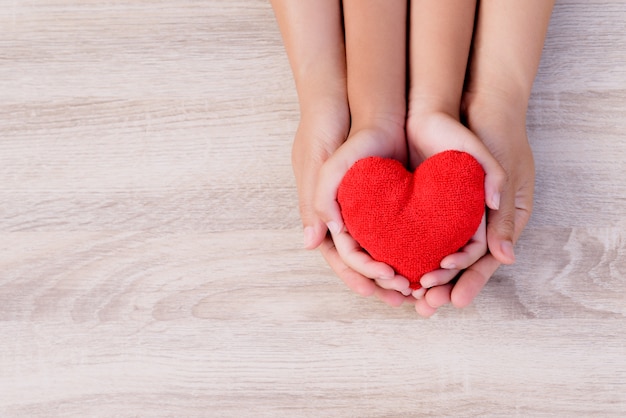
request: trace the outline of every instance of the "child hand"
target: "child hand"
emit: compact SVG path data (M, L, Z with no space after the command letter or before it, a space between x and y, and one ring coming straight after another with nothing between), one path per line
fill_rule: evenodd
M320 246L320 250L325 259L334 271L351 290L358 294L366 297L374 295L384 302L391 306L399 306L406 302L412 303L415 299L406 296L395 290L384 289L375 282L352 269L345 264L339 254L331 237L327 236Z
M372 279L382 289L394 290L406 295L410 295L409 282L406 278L396 275L392 268L384 263L373 260L350 235L344 226L339 206L336 200L337 191L343 177L348 170L356 161L371 156L377 156L396 159L402 162L406 160L406 148L403 128L399 126L394 129L365 129L351 133L350 138L326 161L320 172L316 196L316 211L318 215L328 226L338 255L345 265L365 278Z
M481 141L468 129L461 124L458 120L443 112L423 112L419 114L410 111L407 121L407 130L410 158L412 168L418 165L425 159L440 152L450 149L468 152L477 159L485 171L485 196L487 206L493 209L498 209L500 202L500 195L506 176L501 166ZM420 299L428 292L426 289L447 284L462 270L470 266L480 259L487 251L486 221L483 217L483 222L467 245L454 254L449 255L442 260L441 268L423 276L421 282L423 289L419 289L412 294L416 299ZM418 308L422 303L415 303Z
M341 1L345 37L347 98L350 106L351 128L347 142L332 155L321 169L315 200L317 214L326 224L331 232L337 254L345 269L365 280L374 279L374 290L377 295L403 296L394 291L410 294L408 279L395 275L391 266L372 260L345 230L337 199L337 190L344 175L357 160L371 156L387 157L406 162L406 138L404 129L406 117L406 30L407 2L390 2L351 0Z

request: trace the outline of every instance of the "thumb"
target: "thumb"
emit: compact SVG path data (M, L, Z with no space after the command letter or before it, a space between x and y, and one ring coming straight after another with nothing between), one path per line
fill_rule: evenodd
M314 211L317 217L324 226L324 228L328 228L332 233L337 234L343 229L343 221L340 208L337 202L337 191L343 177L349 166L349 164L336 157L338 153L336 153L326 161L320 170L318 181L314 195Z
M398 141L380 141L380 137L366 130L351 133L350 138L343 144L325 161L320 170L315 195L315 209L317 214L334 235L345 229L340 207L337 201L337 193L344 176L351 167L360 159L372 156L399 159L398 156L406 158L406 143L403 138Z
M326 235L327 229L326 225L322 219L317 215L314 205L314 201L316 186L316 175L311 175L307 176L303 176L298 183L299 206L300 214L303 226L304 242L304 248L311 250L317 248L323 241Z
M293 165L297 186L300 216L303 226L304 242L304 248L311 250L319 247L325 238L327 229L325 224L317 214L314 205L314 201L316 189L320 167L322 163L313 159L302 161L298 161L294 158Z
M495 210L499 210L502 192L507 182L507 175L505 170L488 149L480 140L467 142L466 145L466 151L473 155L483 168L485 172L485 180L484 182L486 203L489 208Z
M326 236L327 228L323 221L316 216L312 209L304 211L301 208L301 216L303 225L304 243L304 248L311 250L320 246Z
M515 200L515 196L506 189L502 194L498 210L490 210L487 219L487 238L489 250L496 260L503 264L513 264L515 261L515 256L513 248L513 244L515 240L515 217L516 213Z

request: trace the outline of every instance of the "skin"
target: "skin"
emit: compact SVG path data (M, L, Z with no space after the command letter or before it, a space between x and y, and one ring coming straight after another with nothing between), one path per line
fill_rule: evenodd
M406 9L402 4L371 0L343 2L344 23L340 2L328 0L297 1L273 0L273 5L291 64L300 103L301 119L294 141L292 159L299 194L306 248L318 247L333 270L354 291L365 296L374 294L391 306L413 301L419 314L429 316L448 302L460 308L471 303L500 264L514 262L513 246L527 222L532 208L534 168L525 130L526 107L537 68L553 2L541 0L482 0L479 7L468 78L464 84L466 66L474 24L475 2L462 0L412 1L410 14L410 85L406 123L408 146L404 143L405 79L405 29ZM395 158L414 167L425 158L443 149L461 149L474 155L485 168L488 217L470 243L458 253L444 258L441 269L423 276L422 283L425 287L408 298L408 280L394 274L389 266L372 260L344 230L336 202L336 190L343 175L354 161L365 156L376 155ZM449 281L462 269L466 269L454 285ZM460 122L460 115L464 116L468 130Z
M341 4L338 0L312 0L295 2L288 0L273 0L272 4L282 35L294 77L299 101L301 119L294 140L292 152L292 163L298 189L300 212L304 227L305 247L311 249L320 245L326 236L326 225L315 213L313 206L315 193L321 166L346 140L350 127L350 116L347 93L347 75Z
M473 27L475 4L468 0L416 1L411 3L411 37L410 41L411 71L411 83L409 102L409 118L406 120L405 73L406 40L405 24L398 24L408 13L404 2L383 2L379 0L344 1L344 15L348 79L348 98L352 119L352 124L348 140L329 159L322 168L316 194L317 212L331 230L333 241L341 258L349 268L365 277L374 279L379 287L396 290L406 295L411 293L406 279L394 275L390 267L371 259L345 231L336 199L337 189L342 178L351 165L359 159L373 155L401 160L414 169L423 159L442 151L452 149L462 150L474 155L485 168L487 203L497 208L500 189L504 181L504 171L479 139L459 122L460 100ZM448 282L459 270L469 266L486 253L486 235L484 225L471 242L460 252L444 260L457 271L449 275ZM405 120L416 128L408 130L408 156L404 127Z
M390 2L383 0L344 0L343 5L347 67L348 100L350 104L351 124L348 139L322 166L315 196L316 212L328 226L336 249L346 266L366 278L375 280L379 287L398 290L410 294L408 280L395 274L391 266L375 261L366 253L360 247L344 228L339 207L336 201L337 190L345 173L357 160L370 156L377 156L406 161L407 153L405 134L406 106L406 28L407 2Z
M305 248L311 249L318 248L332 269L350 289L363 296L375 295L392 306L397 306L410 299L395 291L384 289L368 278L350 268L343 260L330 236L325 222L315 210L315 197L323 165L346 140L350 131L351 117L348 100L347 64L341 4L339 0L304 0L295 2L290 0L272 0L272 4L284 42L294 77L299 100L301 118L294 140L292 152L292 162L298 190L300 213L303 224ZM373 263L374 268L381 268L385 274L395 277L393 271L382 263ZM402 278L398 278L402 285L408 286ZM357 18L356 25L360 24Z
M411 156L410 164L413 169L426 158L447 149L456 149L470 153L479 161L485 170L485 182L486 204L493 209L498 209L501 190L505 180L505 172L480 139L460 122L460 107L467 62L473 31L476 2L465 0L440 0L436 2L425 0L411 1L409 54L410 58L410 82L407 124L407 139ZM457 275L459 271L470 266L486 253L487 247L486 229L483 223L470 242L459 252L443 259L441 265L446 268L441 269L434 275L422 279L422 285L427 288L437 285L445 285ZM415 305L418 312L425 316L435 312L424 296L432 291L421 289L412 294L417 300ZM429 282L429 278L436 278L438 282Z
M487 239L489 252L463 272L455 284L444 283L448 277L440 277L439 270L424 276L421 281L432 280L432 286L425 292L422 303L416 303L416 309L422 316L430 316L440 307L450 302L456 307L463 308L471 303L500 265L514 261L513 245L518 240L530 217L532 211L535 173L532 152L529 145L526 128L526 113L533 83L537 71L554 1L534 0L481 0L479 7L468 76L462 96L461 111L470 130L478 136L506 171L506 182L503 189L498 210L489 209L487 217Z

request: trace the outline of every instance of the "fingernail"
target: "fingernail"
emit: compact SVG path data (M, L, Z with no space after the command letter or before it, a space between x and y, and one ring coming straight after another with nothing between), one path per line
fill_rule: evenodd
M404 296L408 296L412 294L413 292L414 291L410 288L408 288L401 291L401 292Z
M436 285L436 281L433 279L422 279L420 282L420 283L422 287L427 289L432 287Z
M511 264L515 262L515 256L512 242L510 241L505 241L501 243L501 250L505 256L511 260Z
M500 201L500 193L496 191L492 197L492 207L494 210L498 210L499 209Z
M417 289L412 292L412 296L416 299L420 299L425 295L426 291L427 290L423 287Z
M446 262L441 264L441 267L445 269L456 269L456 265L454 263L448 262Z
M334 234L338 234L341 230L339 226L339 224L334 221L331 221L327 223L327 225L328 229Z
M310 226L308 226L304 228L304 244L305 248L309 248L312 246L314 237L314 228Z

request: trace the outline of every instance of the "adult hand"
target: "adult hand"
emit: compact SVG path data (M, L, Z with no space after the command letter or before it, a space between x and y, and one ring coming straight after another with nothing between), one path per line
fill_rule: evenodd
M528 222L532 211L535 173L532 152L527 139L523 109L508 99L497 95L487 95L480 97L472 93L466 93L464 100L465 115L469 128L475 133L498 160L507 173L506 182L502 192L498 210L487 210L487 239L489 252L464 271L455 283L432 287L426 291L422 299L416 302L416 310L423 316L431 316L440 307L451 302L456 307L461 308L470 304L502 263L510 264L515 261L513 246L517 241Z

